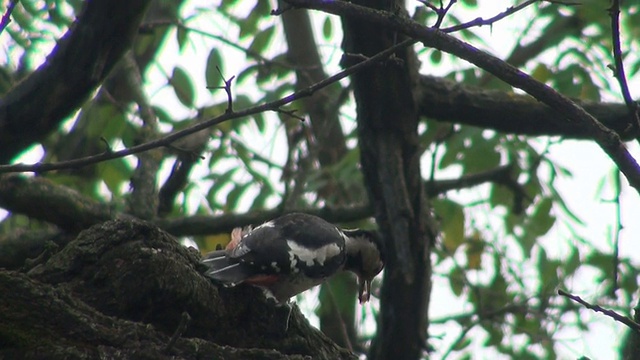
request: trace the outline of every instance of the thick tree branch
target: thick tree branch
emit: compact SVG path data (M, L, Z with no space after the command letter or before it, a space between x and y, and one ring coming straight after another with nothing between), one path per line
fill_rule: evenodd
M51 229L44 231L20 231L0 237L0 267L15 269L21 267L26 259L38 257L50 241L62 247L68 241L69 234L74 234L93 225L117 218L133 217L116 211L109 206L98 202L66 187L38 177L28 178L16 175L0 176L0 206L10 212L24 215L32 219L47 222L57 226L60 230ZM259 224L284 214L283 208L257 212L204 216L200 215L167 219L158 219L153 223L175 236L191 236L230 233L233 228ZM506 183L510 177L508 167L501 167L486 172L467 175L457 179L436 181L425 183L425 190L428 195L433 196L449 191L478 185L487 182L505 185L517 193L517 186ZM322 217L331 223L345 223L361 221L374 215L373 207L368 204L354 206L301 209L296 210Z
M223 233L230 233L233 228L259 224L285 214L281 209L274 209L240 214L227 214L211 216L202 216L198 215L180 218L162 219L156 220L155 223L164 230L176 236L201 235ZM359 206L360 207L297 209L300 211L321 217L330 222L335 223L360 221L373 215L373 210L369 205Z
M27 178L15 175L0 176L0 207L12 212L25 214L31 218L48 222L56 225L65 231L73 233L87 228L95 224L114 218L113 210L107 205L88 198L78 192L67 187L58 185L44 178Z
M422 75L420 81L420 89L421 97L419 101L421 115L432 119L469 125L496 130L505 133L534 136L561 136L574 139L591 139L591 133L586 129L567 122L561 114L529 96L496 90L487 90L454 82L448 79ZM617 133L622 139L631 140L640 135L635 129L630 121L628 109L624 104L614 103L595 103L576 100L576 102L603 124Z
M0 163L7 163L31 144L41 140L59 125L61 121L80 105L103 80L125 52L130 46L150 0L98 0L85 2L85 7L72 27L59 42L45 63L25 80L12 89L0 102Z
M199 273L199 255L192 249L185 248L164 232L147 223L121 220L104 223L81 233L63 249L25 274L0 270L0 309L0 330L0 358L40 359L45 358L64 358L72 354L77 359L112 358L184 359L208 358L223 359L356 359L354 355L332 343L318 331L312 328L296 308L292 312L288 330L283 333L281 325L288 313L267 302L259 290L249 286L241 286L233 289L219 288ZM182 337L177 335L170 348L171 336L179 328L185 312L192 318Z
M467 61L489 72L509 84L523 90L561 114L567 123L578 128L584 129L615 163L633 187L640 193L640 166L626 148L617 134L603 125L595 118L578 105L566 97L558 93L548 86L535 80L530 76L497 58L455 38L441 31L423 26L407 17L391 12L376 10L346 2L330 2L314 0L285 0L293 6L315 9L338 15L361 20L401 32L421 42L425 45L449 53Z
M12 213L21 214L33 219L48 222L57 226L66 232L74 233L99 223L119 217L130 217L113 209L109 205L98 202L69 188L39 177L25 177L18 175L0 175L0 207ZM261 223L284 214L282 209L276 209L240 214L213 215L209 216L197 215L179 218L159 219L153 221L160 227L175 236L183 236L204 235L230 232L234 228ZM500 167L483 173L465 175L457 179L432 181L424 184L426 193L432 197L448 191L471 187L488 182L504 184L509 175L509 167ZM317 209L296 209L300 211L318 216L334 223L359 221L373 215L373 208L368 204L340 207L328 207Z

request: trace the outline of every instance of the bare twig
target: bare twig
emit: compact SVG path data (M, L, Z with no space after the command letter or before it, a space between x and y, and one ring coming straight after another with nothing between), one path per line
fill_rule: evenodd
M295 7L289 5L287 6L283 6L277 9L272 10L270 13L270 15L275 16L279 16L286 12L287 11L291 10Z
M440 2L440 6L439 8L431 4L426 0L417 0L422 3L426 6L431 9L437 14L437 18L436 22L433 26L433 28L440 28L445 17L451 8L458 0L450 0L447 6L443 6L442 0Z
M231 77L231 78L227 80L222 73L221 69L216 64L216 69L220 75L224 83L224 86L217 87L215 88L219 88L224 89L227 95L227 107L225 111L225 114L229 114L233 113L233 101L231 89L231 84L233 80L235 77L235 75Z
M619 314L613 310L605 309L598 305L593 305L585 301L578 296L570 294L560 289L557 291L559 295L567 297L572 300L582 305L588 309L592 310L596 312L600 312L626 325L633 330L640 333L640 325L631 319L625 316Z
M509 164L485 171L473 174L464 175L458 178L449 180L434 180L433 178L426 182L426 192L428 196L433 197L452 190L458 190L466 188L470 188L481 184L490 182L495 184L504 186L510 189L514 194L514 199L520 199L519 201L527 200L531 201L533 200L526 192L523 186L517 182L517 176L512 175L514 166ZM522 209L523 204L514 204L514 207Z
M1 34L11 21L11 14L13 11L16 5L18 4L19 0L11 0L8 5L6 10L4 14L0 20L0 34Z
M612 0L612 4L609 10L611 18L613 53L615 64L613 68L614 75L618 81L625 103L629 109L629 112L633 120L632 123L636 130L640 130L640 120L639 107L637 102L633 101L628 85L624 68L624 64L622 58L622 54L620 36L620 25L619 21L620 11L620 0ZM637 139L640 143L640 138Z
M164 350L165 353L169 353L177 341L182 335L186 329L188 325L191 320L191 317L186 311L182 313L180 322L170 340L167 344Z
M440 10L439 8L432 4L427 0L416 0L418 1L424 5L428 8L435 12L437 14Z
M282 106L299 99L313 95L317 91L346 77L362 69L380 61L390 56L400 49L415 44L416 40L408 39L336 74L308 87L277 100L236 112L229 112L182 130L175 132L153 141L122 150L104 153L63 162L53 163L20 164L10 165L0 165L0 173L19 172L31 172L40 173L48 171L66 169L73 169L104 161L123 157L139 153L160 147L167 146L179 139L204 129L232 119L240 118L267 111L279 111Z
M474 323L463 327L462 331L460 333L454 342L451 343L451 344L443 354L442 356L442 360L444 360L448 359L449 355L463 342L470 330L471 330L478 324Z
M305 121L305 118L296 114L297 110L297 109L288 110L282 109L278 109L274 111L293 118L294 118L303 122Z
M442 31L449 33L465 29L476 26L492 25L494 23L523 9L533 4L543 0L528 0L521 4L516 6L511 6L506 10L490 18L485 20L481 18L477 18L473 20L466 23L442 29Z

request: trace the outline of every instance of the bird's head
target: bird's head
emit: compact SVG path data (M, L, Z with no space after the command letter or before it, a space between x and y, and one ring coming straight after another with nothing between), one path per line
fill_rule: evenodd
M360 303L368 301L370 297L371 282L376 275L381 272L384 266L384 248L382 239L377 232L358 229L344 229L342 231L345 237L345 242L347 257L345 265L345 269L355 273L358 277L359 289L359 299Z

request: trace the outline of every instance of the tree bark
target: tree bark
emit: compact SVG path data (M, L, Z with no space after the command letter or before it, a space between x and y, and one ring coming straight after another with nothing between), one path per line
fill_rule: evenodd
M352 353L338 347L317 330L312 328L296 308L292 311L288 329L284 327L289 311L265 301L261 291L252 287L218 288L200 273L199 255L195 250L183 247L170 236L149 223L125 220L116 220L97 225L80 233L78 237L57 253L32 265L31 270L25 273L0 270L0 358L38 359L43 358L68 358L89 359L107 357L127 358L172 359L356 359Z
M431 274L430 253L434 235L430 225L430 214L422 185L419 160L420 152L417 129L419 117L415 91L418 85L417 62L412 49L406 47L388 61L356 73L352 79L357 108L357 119L362 168L371 203L374 205L377 222L385 238L386 247L386 265L381 293L381 306L377 334L369 353L370 359L421 359L426 347L428 320L427 315L430 291L430 280ZM343 17L344 40L343 47L347 54L372 56L404 40L402 35L371 23ZM355 1L363 5L385 10L403 8L403 3L386 0L372 1Z

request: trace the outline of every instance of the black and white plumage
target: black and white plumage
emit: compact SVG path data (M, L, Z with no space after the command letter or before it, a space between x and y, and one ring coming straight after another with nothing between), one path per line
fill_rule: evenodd
M299 213L292 213L272 220L252 229L234 229L231 235L231 241L225 250L214 251L206 255L202 262L209 268L205 274L214 280L227 286L234 286L241 283L247 283L264 289L267 296L275 298L279 302L285 302L291 297L319 284L337 272L343 270L354 272L358 276L360 287L359 301L364 302L369 299L371 281L383 268L382 242L375 233L364 230L342 230L316 216Z

